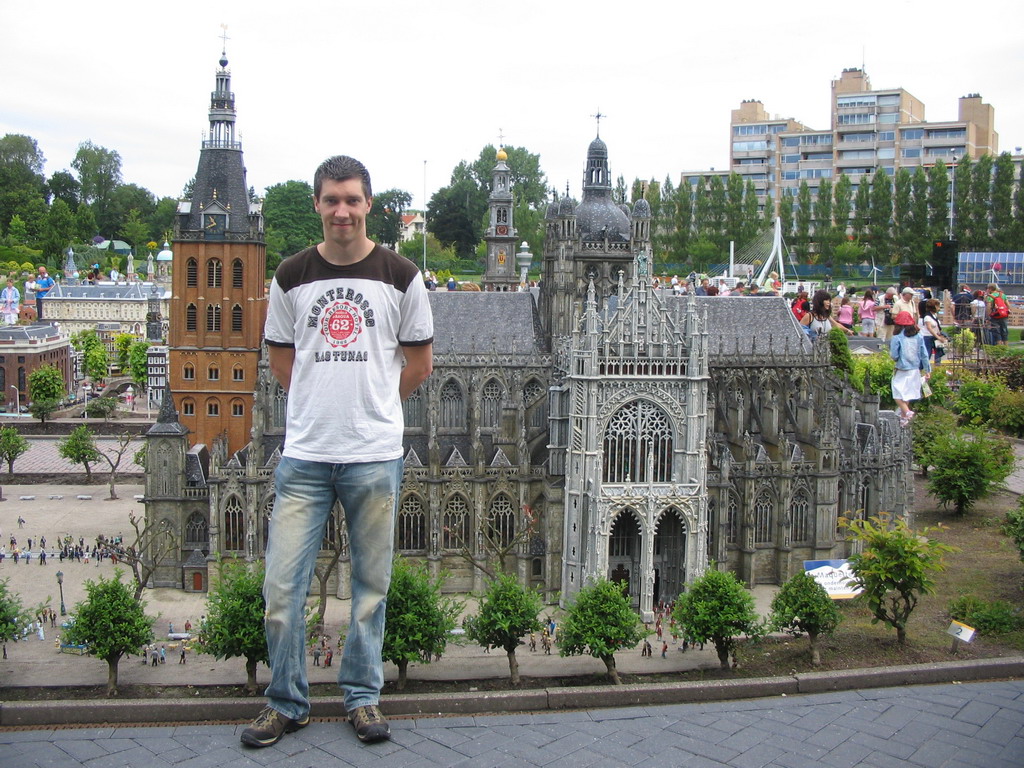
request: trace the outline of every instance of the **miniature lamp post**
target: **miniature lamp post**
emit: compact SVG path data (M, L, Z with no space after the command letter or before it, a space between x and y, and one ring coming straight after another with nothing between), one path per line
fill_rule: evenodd
M66 616L66 609L63 592L63 577L64 575L62 571L58 570L56 576L57 581L60 591L60 616Z

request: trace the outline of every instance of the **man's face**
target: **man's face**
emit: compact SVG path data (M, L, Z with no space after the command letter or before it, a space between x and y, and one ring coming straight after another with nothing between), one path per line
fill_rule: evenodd
M365 197L361 181L357 179L350 179L343 181L323 180L320 197L314 201L315 208L322 220L325 241L336 243L343 246L359 242L366 237L366 217L370 210L372 202Z

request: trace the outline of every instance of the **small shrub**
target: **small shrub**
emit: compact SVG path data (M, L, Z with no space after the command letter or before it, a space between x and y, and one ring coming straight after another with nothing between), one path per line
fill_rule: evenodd
M1006 388L1000 382L982 378L972 377L967 377L961 382L954 405L954 410L962 416L966 423L977 426L986 424L990 420L992 403L999 391Z
M858 355L852 359L852 368L849 379L855 388L862 389L866 375L869 381L868 386L870 393L879 396L882 408L891 408L895 406L891 391L891 381L894 370L894 363L887 351L870 355Z
M991 601L982 600L972 595L967 595L957 598L949 603L947 610L951 618L969 625L983 635L999 634L1016 630L1022 623L1020 617L1016 615L1012 607L1008 602L999 600Z
M951 354L958 357L965 357L973 352L976 342L976 335L970 329L964 329L959 332L950 336Z
M957 419L956 415L942 407L934 407L920 411L911 424L911 435L914 460L921 468L923 476L927 477L929 468L935 464L935 452L941 445L942 439L955 431L957 427Z
M945 506L952 505L956 514L961 515L969 511L975 502L991 493L1013 471L1015 459L1012 447L1006 439L981 431L960 430L937 440L929 454L934 467L928 486L929 491Z
M1007 513L1002 529L1004 534L1011 538L1017 548L1020 558L1024 563L1024 497L1021 498L1018 508Z
M832 364L835 370L844 378L848 378L853 373L853 360L850 352L846 333L842 329L834 328L828 332L828 338L831 350L832 360Z
M994 427L1008 434L1018 437L1024 437L1024 391L1017 391L1005 389L998 392L992 400L990 411L991 422Z

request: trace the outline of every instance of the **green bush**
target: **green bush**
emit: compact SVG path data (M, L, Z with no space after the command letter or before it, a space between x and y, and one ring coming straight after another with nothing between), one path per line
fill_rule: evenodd
M969 511L976 501L990 494L1013 470L1015 459L1012 447L1005 438L981 431L959 430L937 440L929 455L934 467L928 486L929 491L945 506L952 505L956 514L961 515Z
M935 453L943 438L957 430L957 416L945 408L935 406L919 412L911 424L911 436L914 461L920 466L923 475L927 476L929 468L935 464Z
M1017 391L1006 389L998 392L992 401L990 409L991 422L994 427L1008 434L1018 437L1024 437L1024 391Z
M1018 508L1007 513L1004 524L1002 529L1004 534L1008 536L1013 540L1022 561L1024 561L1024 497L1021 497Z
M991 417L991 409L992 403L999 391L1006 388L1001 382L978 377L970 376L964 378L961 382L954 405L954 410L962 416L966 423L977 426L986 424Z
M1021 617L1017 614L1008 602L999 600L991 601L982 600L972 595L968 595L957 598L949 603L947 610L951 618L971 626L983 635L997 634L1013 631L1022 625Z
M837 328L833 328L829 331L828 338L831 351L833 368L844 378L849 378L853 371L853 362L846 333L841 329Z
M869 393L879 396L882 408L893 408L895 404L891 391L891 381L894 371L894 362L889 356L887 351L870 355L859 355L852 358L852 368L849 379L855 388L862 389L866 375L869 380Z

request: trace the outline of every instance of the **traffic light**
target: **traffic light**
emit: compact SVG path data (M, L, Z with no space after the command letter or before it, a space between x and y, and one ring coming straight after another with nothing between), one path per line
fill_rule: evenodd
M932 262L934 287L940 290L947 290L954 292L956 288L958 261L958 242L954 239L933 240Z

